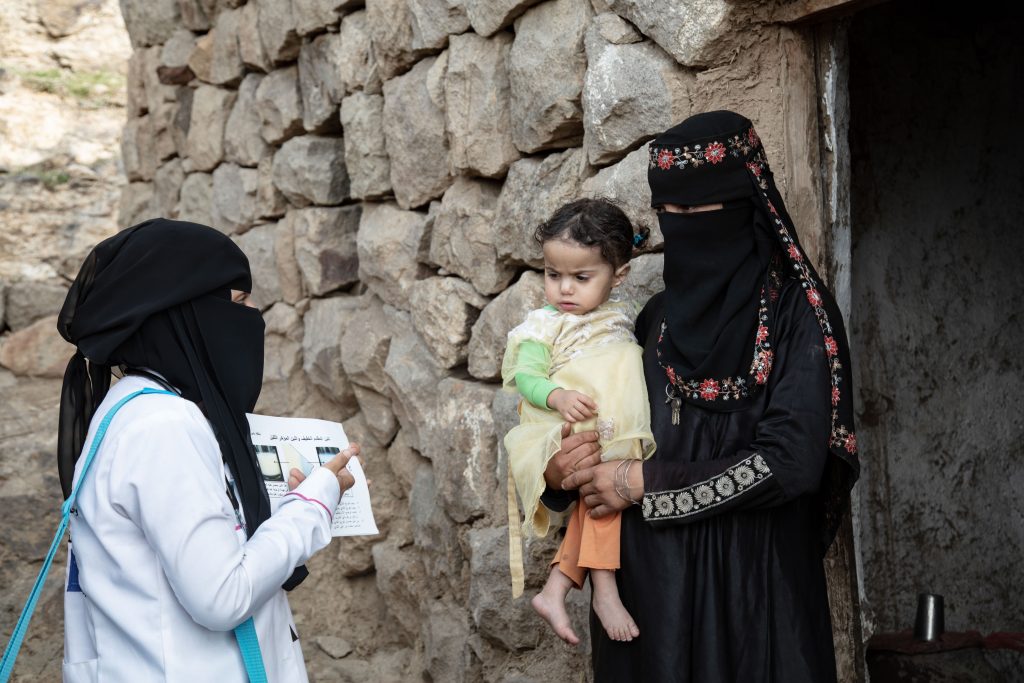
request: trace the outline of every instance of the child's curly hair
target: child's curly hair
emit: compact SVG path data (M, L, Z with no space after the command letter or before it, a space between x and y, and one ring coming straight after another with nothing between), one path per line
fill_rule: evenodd
M598 246L602 257L617 269L630 261L634 250L642 248L649 237L649 230L640 226L635 233L629 218L617 205L608 200L597 198L586 198L573 201L557 209L550 219L536 228L534 236L540 245L552 239L569 239L586 246Z

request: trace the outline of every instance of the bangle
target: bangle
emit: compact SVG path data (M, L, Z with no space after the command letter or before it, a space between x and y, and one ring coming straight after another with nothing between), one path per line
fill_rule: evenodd
M621 461L617 466L613 478L613 486L616 493L620 498L631 504L638 505L640 502L629 497L628 474L629 467L634 460L630 459Z

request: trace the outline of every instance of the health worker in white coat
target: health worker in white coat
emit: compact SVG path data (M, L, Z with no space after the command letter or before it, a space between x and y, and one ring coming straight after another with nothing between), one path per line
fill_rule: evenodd
M307 576L303 563L331 541L331 515L343 491L354 483L344 465L359 449L355 445L304 479L293 469L290 492L273 514L251 441L245 413L253 410L262 384L264 323L259 310L244 304L253 283L244 253L220 231L193 223L156 219L134 226L102 242L89 254L67 297L57 323L62 336L78 348L65 373L60 412L58 463L65 499L74 484L80 489L71 522L71 541L66 582L64 680L69 683L102 682L234 683L249 679L232 629L252 618L269 682L307 681L302 651L285 593ZM141 395L126 403L111 421L86 477L80 481L83 449L90 445L102 418L121 399L145 387L173 393ZM111 388L111 370L118 366L125 376Z

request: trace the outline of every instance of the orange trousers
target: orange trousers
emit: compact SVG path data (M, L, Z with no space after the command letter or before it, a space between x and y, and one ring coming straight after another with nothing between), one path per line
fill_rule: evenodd
M581 498L566 528L566 534L551 564L558 566L559 571L571 579L577 587L581 589L589 569L616 570L620 568L620 546L621 512L598 519L593 519L587 514L589 510Z

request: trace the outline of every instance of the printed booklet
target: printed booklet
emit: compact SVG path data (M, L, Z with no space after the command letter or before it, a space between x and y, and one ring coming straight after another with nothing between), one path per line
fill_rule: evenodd
M287 479L291 469L298 469L307 475L315 468L329 461L350 444L340 423L314 419L277 417L247 414L252 439L271 502L275 509L278 502L288 491ZM365 476L357 458L352 458L346 466L355 479L355 485L344 493L333 516L332 535L336 537L378 534L378 530L372 513L369 492Z

